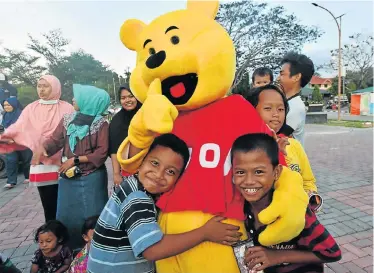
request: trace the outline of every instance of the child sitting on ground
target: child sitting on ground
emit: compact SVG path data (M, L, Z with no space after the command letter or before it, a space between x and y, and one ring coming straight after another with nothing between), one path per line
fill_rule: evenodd
M252 86L253 88L258 87L269 84L270 83L273 81L273 74L271 69L264 67L260 67L255 70L252 75Z
M288 242L284 242L268 247L264 247L259 244L258 235L267 227L259 221L258 215L261 211L269 206L272 200L274 192L274 183L279 177L282 171L282 167L279 163L278 156L279 149L276 140L272 137L266 134L249 134L239 137L234 143L231 152L231 159L233 170L233 183L245 199L244 211L247 219L245 223L249 238L253 240L255 246L247 249L245 261L250 270L269 272L296 272L300 273L313 272L323 272L324 263L338 261L341 257L341 252L334 239L317 219L314 213L308 207L305 217L305 228L297 237Z
M31 273L62 273L67 271L72 260L72 252L66 244L69 238L68 231L66 227L59 221L55 220L51 220L41 226L37 230L35 234L35 242L39 244L39 249L35 252L33 257L31 261L32 262Z
M166 134L155 138L136 175L126 177L111 196L100 216L95 229L90 250L88 264L88 271L94 273L130 272L132 273L155 272L154 261L177 255L192 248L205 241L209 241L229 245L239 240L241 234L238 227L222 223L223 217L215 217L210 220L202 227L186 233L169 235L163 234L157 222L157 213L154 200L159 195L172 189L182 175L189 161L189 151L185 142L172 134Z
M78 253L71 264L68 272L71 273L85 273L87 272L88 252L89 254L90 245L93 235L96 224L99 217L100 216L93 216L86 219L82 227L82 232L81 232L83 239L86 243L85 247Z
M277 134L278 134L282 127L284 128L286 116L289 108L286 97L280 87L272 84L267 85L252 89L247 93L245 95L246 100L252 104L266 124ZM298 140L291 138L286 138L278 137L278 142L282 147L280 148L285 150L286 161L289 168L300 173L303 179L303 183L304 189L310 197L310 203L314 211L318 211L321 209L323 201L321 196L317 194L316 180L314 176L307 156L303 147Z

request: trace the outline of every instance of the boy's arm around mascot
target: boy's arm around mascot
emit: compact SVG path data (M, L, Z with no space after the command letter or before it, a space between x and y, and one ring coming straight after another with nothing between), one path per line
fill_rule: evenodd
M157 135L172 132L174 122L178 115L178 111L175 107L165 96L161 95L161 83L158 78L151 83L148 95L142 107L134 117L130 124L128 137L121 145L118 151L117 157L123 169L127 172L134 173L140 165L147 152L149 147ZM259 240L262 245L268 246L288 241L300 234L305 225L305 213L308 202L308 198L303 188L303 181L301 175L284 167L281 177L275 184L275 191L271 205L259 214L259 220L268 227L260 234Z

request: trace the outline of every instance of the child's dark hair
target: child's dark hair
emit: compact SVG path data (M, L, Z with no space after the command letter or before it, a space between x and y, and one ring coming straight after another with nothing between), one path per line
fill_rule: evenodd
M273 90L280 94L284 103L285 110L286 116L289 110L289 107L287 99L282 89L277 85L271 83L266 85L250 89L249 91L244 94L244 98L249 102L256 108L259 102L259 97L261 93L265 90Z
M52 232L57 238L58 244L62 245L66 243L69 239L69 235L68 230L65 225L63 225L60 221L56 220L51 220L41 226L36 230L34 239L36 243L38 243L40 234L48 232Z
M278 145L274 138L264 133L257 133L253 134L249 134L243 135L236 139L232 147L231 154L231 164L233 161L233 157L236 152L243 152L245 153L257 150L261 150L265 152L269 158L274 168L279 164L279 159L278 155L279 151Z
M94 215L96 216L92 216L86 219L82 227L81 232L82 235L87 235L88 231L95 228L97 222L99 218L99 215Z
M256 82L255 81L255 76L258 76L263 77L267 75L271 76L270 77L270 80L272 83L273 79L273 74L272 70L266 67L262 67L255 69L255 70L252 75L252 83Z
M288 52L283 58L281 62L281 65L288 63L290 64L290 77L295 75L299 73L301 74L301 80L300 85L301 87L305 87L310 81L315 71L313 61L305 55L296 53L297 52Z
M164 134L159 136L155 138L152 144L149 149L148 153L149 153L158 146L166 147L169 148L178 154L182 156L184 163L183 168L180 174L181 177L188 163L190 155L189 152L188 148L185 142L174 134L168 133L169 134Z

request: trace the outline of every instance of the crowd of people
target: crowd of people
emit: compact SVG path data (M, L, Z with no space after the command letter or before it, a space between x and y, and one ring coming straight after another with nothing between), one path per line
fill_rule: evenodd
M22 158L25 182L37 186L44 211L45 221L35 232L35 241L39 246L32 259L31 273L90 272L96 273L137 272L153 272L153 262L187 251L205 241L229 245L237 243L242 234L237 226L223 223L223 217L215 216L200 228L185 233L169 235L163 234L157 221L158 212L155 203L159 196L173 188L188 165L190 154L185 142L173 134L161 134L153 142L136 174L129 174L122 171L117 158L118 148L127 136L131 120L142 105L133 95L129 86L120 86L118 93L122 107L109 124L105 117L111 99L106 91L93 86L73 85L74 98L72 104L61 101L61 85L58 79L50 74L40 78L37 85L39 99L23 109L16 98L8 98L2 102L5 112L2 123L5 129L1 137L0 153L6 153L9 166L7 188L12 188L17 184L18 159ZM300 91L310 80L314 72L313 62L303 54L289 53L282 59L280 75L275 82L272 70L264 67L257 68L252 75L252 88L241 94L254 108L274 134L246 134L236 139L231 148L232 182L245 200L246 230L251 236L255 245L245 256L245 265L252 270L270 272L308 272L322 272L324 263L340 260L340 250L336 242L315 216L322 206L322 199L318 192L314 175L304 148L305 108L300 96ZM274 183L284 170L278 159L279 151L283 153L290 170L301 173L305 192L310 196L310 205L305 216L306 225L301 234L289 242L281 242L276 250L263 247L258 240L258 234L267 227L259 222L258 214L270 204L274 191ZM109 156L112 161L114 192L108 197L108 177L105 162ZM8 262L8 268L14 268L9 259L3 258L3 265ZM34 178L29 182L30 172ZM154 177L158 177L158 182L154 183Z

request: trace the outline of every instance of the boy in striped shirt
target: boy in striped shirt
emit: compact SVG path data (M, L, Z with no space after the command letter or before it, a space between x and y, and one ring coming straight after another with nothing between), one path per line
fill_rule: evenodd
M265 247L260 245L258 239L259 234L267 227L259 221L259 215L261 211L270 205L274 192L274 183L279 177L282 171L291 171L286 168L282 170L282 165L279 164L278 157L278 145L274 138L266 134L248 134L240 137L234 142L231 153L231 159L233 167L233 182L242 195L246 199L244 210L247 218L245 223L249 238L252 238L255 246L247 250L245 260L249 269L256 271L264 270L265 273L281 273L285 272L310 273L318 273L323 272L324 263L337 261L341 259L341 252L334 239L317 219L314 213L308 207L305 217L305 227L301 233L295 238L287 242L280 242L276 245L269 246Z
M88 267L88 272L97 273L116 273L129 272L134 273L155 272L154 261L173 256L188 250L205 241L210 241L230 245L238 241L242 234L238 232L239 227L221 223L224 217L214 217L202 227L186 233L171 235L163 234L157 222L157 213L155 205L155 199L159 195L172 189L179 178L183 173L189 161L189 151L187 145L180 139L171 133L156 137L136 175L125 177L123 181L116 189L110 198L100 216L95 229L89 254Z

